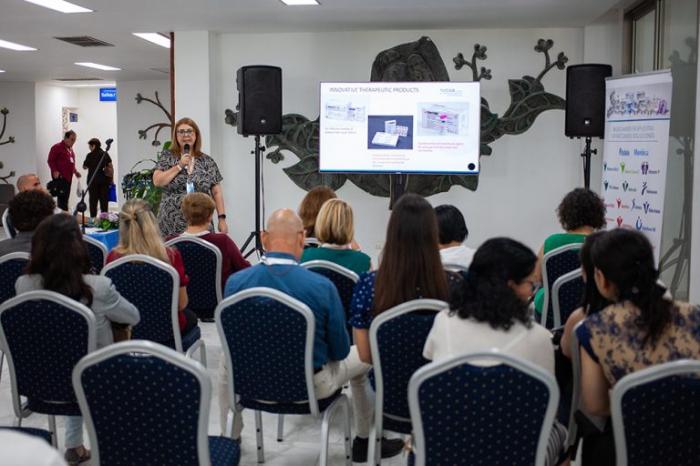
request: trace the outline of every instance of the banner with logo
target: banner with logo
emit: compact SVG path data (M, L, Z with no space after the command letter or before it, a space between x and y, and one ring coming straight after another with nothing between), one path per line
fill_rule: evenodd
M655 250L655 258L658 265L661 241L671 110L672 80L670 69L659 72L606 79L606 113L602 185L601 189L607 209L607 229L620 227L634 229L647 235Z

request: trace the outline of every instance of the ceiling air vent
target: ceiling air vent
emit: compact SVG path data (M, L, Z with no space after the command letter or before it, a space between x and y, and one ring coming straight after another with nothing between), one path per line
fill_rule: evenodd
M53 79L54 81L71 82L92 81L101 81L104 79L100 78L93 77L90 77L86 78L57 78Z
M99 47L108 46L112 47L114 45L89 36L75 36L73 37L56 37L54 38L74 45L85 47Z
M164 74L170 75L170 70L166 68L149 68L150 70Z

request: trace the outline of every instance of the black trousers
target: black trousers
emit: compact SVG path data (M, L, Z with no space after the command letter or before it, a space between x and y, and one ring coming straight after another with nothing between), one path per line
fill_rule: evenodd
M108 212L108 206L109 184L93 184L88 191L89 195L89 201L90 217L94 219L97 215L97 207L98 201L100 206L100 212Z
M57 207L64 211L68 211L68 203L70 195L72 184L72 179L67 181L68 188L64 194L57 196Z

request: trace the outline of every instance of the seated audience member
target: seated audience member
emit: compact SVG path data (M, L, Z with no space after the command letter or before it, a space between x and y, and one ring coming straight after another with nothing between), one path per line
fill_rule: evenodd
M557 214L561 225L565 232L553 234L546 238L543 245L538 254L538 264L536 268L537 282L541 282L541 272L544 255L557 248L570 244L582 244L586 236L606 226L605 214L606 209L602 198L593 191L583 188L577 188L567 194L557 208ZM536 294L534 302L536 313L540 315L544 305L544 290L542 287Z
M438 229L435 213L428 201L418 195L409 193L402 196L394 206L388 223L385 244L378 270L363 274L354 290L350 311L351 315L350 324L353 328L353 337L362 361L372 364L369 340L369 328L374 317L395 306L418 298L448 301L450 296L450 287L455 288L460 286L462 280L459 275L444 270L440 258L438 247Z
M222 286L225 286L226 281L230 275L245 268L250 267L250 263L243 257L239 249L230 237L222 233L213 233L209 230L212 220L215 208L215 204L211 196L203 193L195 192L185 196L182 203L182 209L184 217L187 222L187 227L185 231L181 236L188 236L200 238L215 245L220 251L222 255Z
M110 263L124 256L135 254L141 254L153 257L173 266L179 275L180 283L178 302L178 315L180 331L183 336L197 325L197 315L187 308L188 300L186 287L189 279L185 272L184 264L181 255L177 249L166 247L162 240L155 215L153 214L149 205L141 199L131 199L124 204L119 214L119 244L108 254L106 262Z
M345 324L345 314L336 288L327 278L298 266L297 262L301 256L304 245L304 227L299 217L291 209L282 209L273 212L262 235L262 240L266 253L261 263L233 275L228 280L225 292L226 297L253 287L270 287L287 294L308 305L313 312L317 323L314 344L314 383L317 396L322 399L330 396L349 382L351 389L357 435L353 442L353 462L366 462L369 431L373 408L371 398L368 392L367 376L370 366L361 361L356 347L350 346ZM391 457L400 453L405 445L401 439L382 441L382 457ZM222 429L228 412L227 381L224 367L221 380ZM241 426L234 426L234 438L239 438Z
M315 240L315 227L317 216L322 206L327 200L337 198L336 194L331 188L324 186L318 186L307 192L298 209L298 214L302 221L307 240ZM307 241L305 247L315 248L319 245Z
M97 348L107 346L113 342L111 322L132 325L136 325L140 318L138 310L118 293L109 278L103 276L90 274L91 266L86 246L75 218L67 214L56 214L48 217L39 224L33 237L31 259L28 269L28 274L18 278L15 286L17 294L38 290L49 290L59 293L84 304L94 312L97 325ZM66 461L72 465L88 460L91 453L83 446L82 416L67 416L65 437Z
M529 314L528 303L534 291L535 266L537 259L534 253L523 244L509 238L495 238L487 241L478 248L462 286L455 294L455 302L452 308L439 312L424 347L424 358L437 361L461 354L486 351L496 349L503 353L512 355L535 364L554 376L554 350L549 331L533 322ZM556 422L548 445L546 465L554 465L563 452L567 432L565 427Z
M625 229L618 229L606 233L593 244L591 253L595 272L594 276L597 287L602 296L613 303L601 311L587 316L583 325L576 330L582 348L581 355L582 378L581 387L582 400L585 411L593 415L604 416L610 413L609 390L624 376L650 366L684 358L700 359L700 341L697 324L700 320L700 307L664 298L665 289L657 283L659 272L655 267L653 249L647 238L641 233Z
M21 192L11 199L8 206L9 211L8 216L13 219L13 226L18 233L12 238L0 241L0 256L14 252L31 252L32 240L35 230L42 220L52 215L56 206L52 197L48 194L40 190L35 191L27 191Z
M315 227L315 236L321 244L319 248L305 248L301 259L301 263L316 260L324 260L332 262L360 274L369 270L371 261L370 257L365 253L352 249L351 244L354 238L354 228L353 211L349 204L339 199L330 199L324 203L317 217Z
M462 213L454 205L440 205L435 208L438 223L439 239L439 246L441 258L443 264L453 264L468 268L474 255L475 250L464 245L469 233Z
M581 249L581 264L582 278L585 284L581 307L577 308L569 317L566 322L560 344L562 352L566 357L571 358L571 342L573 331L577 324L586 318L586 316L599 311L606 307L611 303L600 294L593 278L595 269L592 262L591 251L593 244L606 232L600 231L587 236Z
M3 462L8 465L17 466L66 466L66 463L59 452L42 438L9 428L4 428L0 430L0 449L3 453Z
M16 184L18 193L35 190L42 191L48 194L47 190L41 183L38 177L34 174L23 174L19 177ZM4 219L8 232L13 239L16 236L17 232L10 217L9 210L7 215Z

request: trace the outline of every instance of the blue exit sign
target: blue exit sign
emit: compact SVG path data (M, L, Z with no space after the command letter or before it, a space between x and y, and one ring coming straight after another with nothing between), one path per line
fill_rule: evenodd
M100 88L100 101L105 102L116 102L117 100L117 88Z

